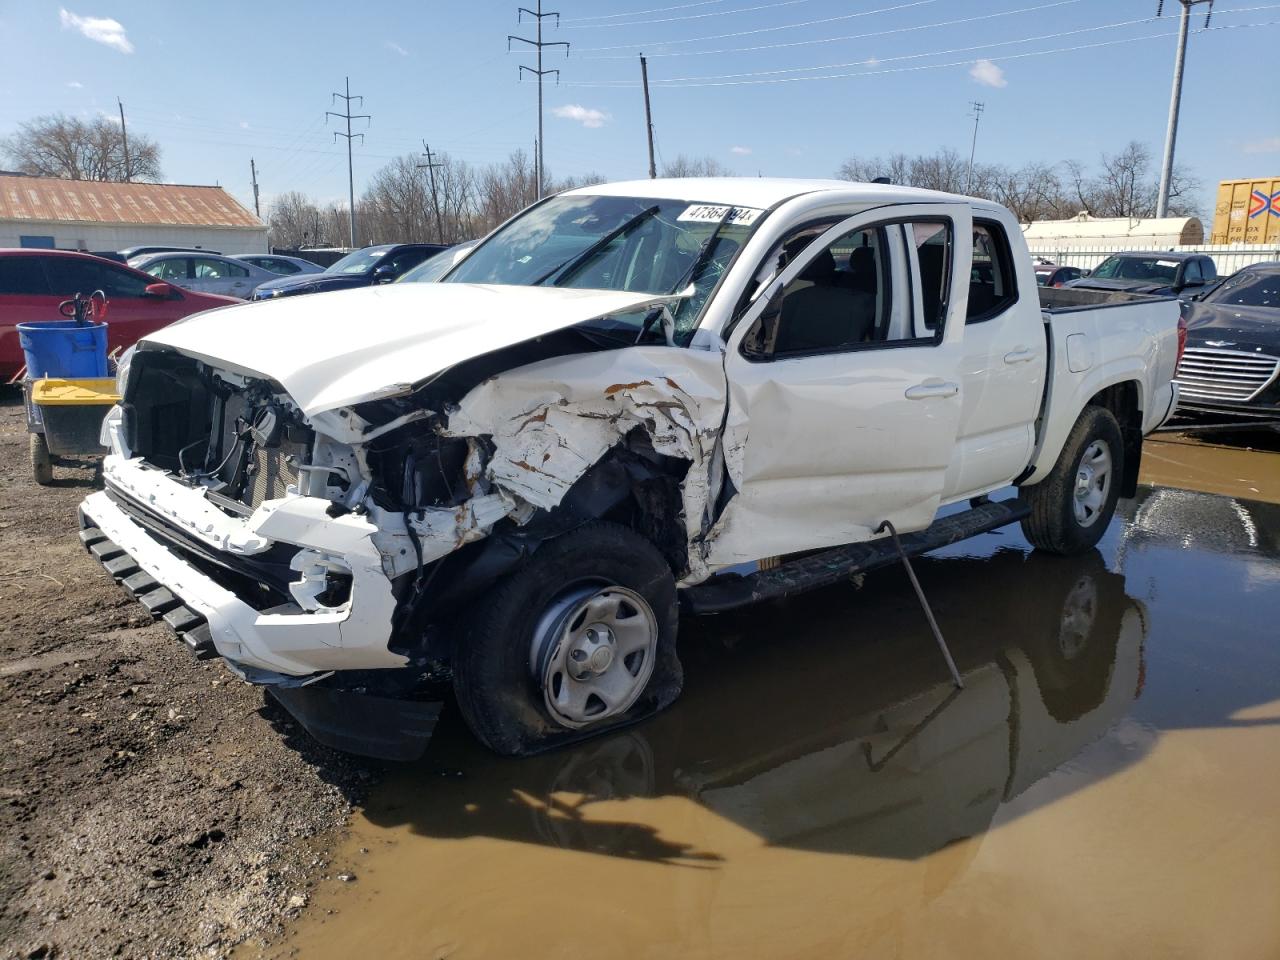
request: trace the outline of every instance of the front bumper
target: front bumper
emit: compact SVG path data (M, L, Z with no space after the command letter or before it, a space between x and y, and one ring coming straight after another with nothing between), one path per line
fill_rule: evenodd
M388 650L396 601L371 538L376 528L357 516L328 517L327 502L302 496L266 502L247 520L224 517L225 522L243 525L238 538L216 528L189 530L213 540L212 549L232 547L228 559L264 543L290 543L340 560L352 573L352 592L343 606L309 611L292 602L260 609L187 559L176 536L170 543L140 523L116 501L126 495L108 473L108 490L92 494L80 505L82 540L107 569L157 615L163 616L198 655L221 655L235 671L253 682L289 684L337 670L394 668L406 665L407 659ZM155 505L173 482L153 471L137 471L128 502L144 512L148 501ZM139 496L139 488L148 483L157 485L155 495Z

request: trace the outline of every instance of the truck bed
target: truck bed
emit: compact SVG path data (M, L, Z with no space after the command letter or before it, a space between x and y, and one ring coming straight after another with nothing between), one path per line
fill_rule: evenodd
M1159 297L1122 291L1114 291L1067 287L1046 287L1037 287L1042 311L1053 314L1065 313L1070 311L1128 304L1136 302L1148 302L1172 299L1167 297Z

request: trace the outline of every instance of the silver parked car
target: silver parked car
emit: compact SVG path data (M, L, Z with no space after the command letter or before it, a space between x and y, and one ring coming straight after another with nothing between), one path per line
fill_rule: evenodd
M233 259L240 260L276 274L286 276L320 273L325 270L322 266L302 258L275 254L234 254Z
M160 280L191 290L248 299L255 287L267 281L279 279L279 275L252 264L225 256L206 254L157 253L134 258L129 261L129 265Z

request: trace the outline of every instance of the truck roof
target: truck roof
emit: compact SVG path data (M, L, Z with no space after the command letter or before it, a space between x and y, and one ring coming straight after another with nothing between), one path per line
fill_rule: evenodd
M957 195L891 184L879 184L830 179L804 179L736 177L709 177L705 178L659 178L590 185L567 191L566 195L594 195L656 197L697 202L768 208L795 196L818 192L830 193L855 203L926 202L957 202L985 204L987 202Z

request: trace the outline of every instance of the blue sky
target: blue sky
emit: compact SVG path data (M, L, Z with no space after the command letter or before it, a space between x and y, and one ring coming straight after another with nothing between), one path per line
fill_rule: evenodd
M741 175L830 176L846 156L969 147L969 101L985 102L977 157L1011 164L1095 158L1135 138L1161 150L1167 116L1178 3L1166 0L1164 18L1154 20L1156 0L700 0L562 0L558 30L548 20L545 39L570 42L570 56L548 49L544 66L561 68L560 84L546 85L546 162L555 175L597 172L615 180L645 175L647 165L637 54L648 55L659 155L711 155ZM167 180L221 184L249 205L249 157L257 161L263 199L294 188L327 200L346 195L346 154L323 115L347 74L372 119L355 151L356 190L387 160L430 144L470 162L496 161L520 146L531 151L536 129L535 86L518 80L518 64L534 62L525 50L506 51L508 33L532 36L532 24L516 22L516 2L256 2L182 3L139 0L0 0L0 30L6 53L0 71L0 136L36 114L113 112L123 98L131 127L159 141ZM1280 1L1217 0L1210 31L1191 36L1178 157L1206 183L1201 208L1211 214L1213 189L1219 179L1280 174Z

